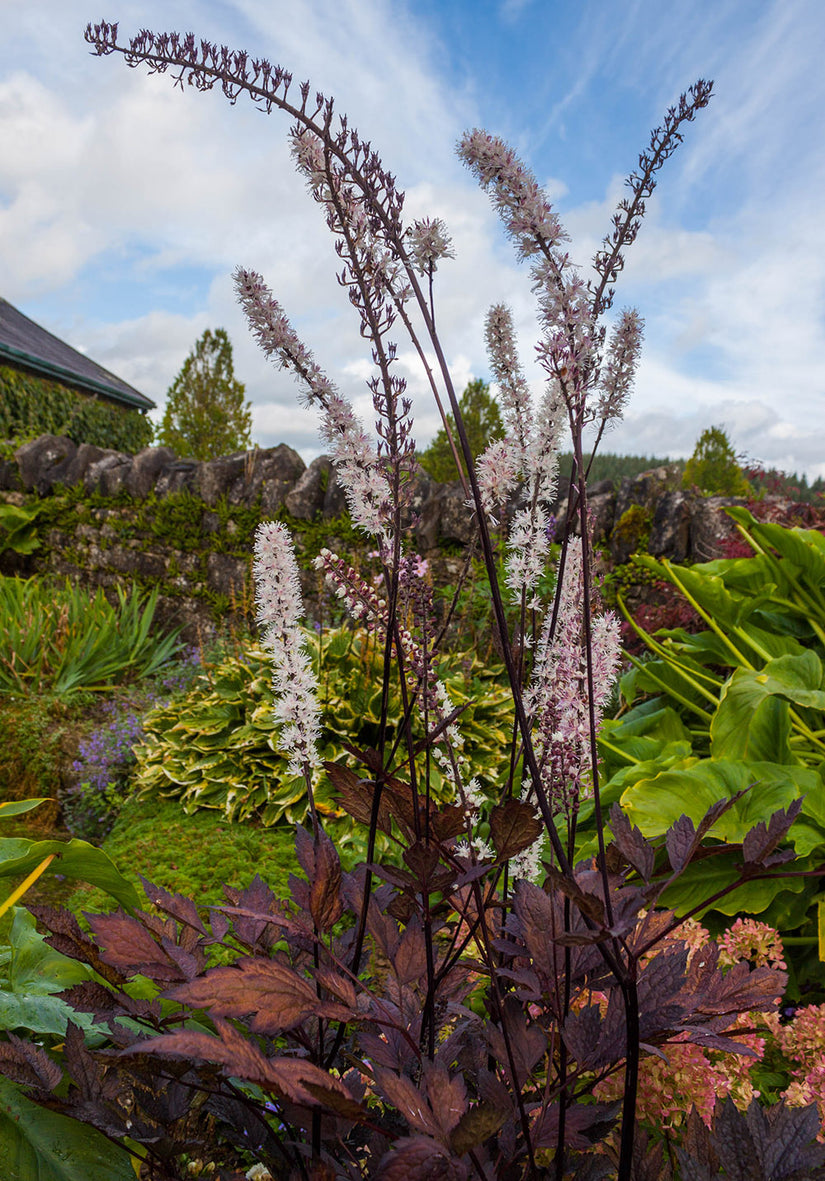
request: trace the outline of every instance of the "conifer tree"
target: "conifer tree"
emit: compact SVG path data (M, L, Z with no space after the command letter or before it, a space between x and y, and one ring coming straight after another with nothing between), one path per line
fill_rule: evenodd
M489 444L504 435L504 429L498 404L490 392L489 384L479 378L468 383L459 401L459 405L474 458L478 457ZM443 426L419 457L420 464L433 478L441 482L450 482L459 478L454 456ZM450 426L455 438L453 416L449 415Z
M720 427L712 426L700 435L693 454L686 465L682 483L685 488L697 487L707 495L735 497L748 495L750 488L726 432Z
M170 447L179 455L198 460L209 460L249 447L251 443L251 404L244 399L245 386L235 379L231 344L225 329L219 328L213 332L207 329L197 342L168 391L166 406L158 436L160 444Z

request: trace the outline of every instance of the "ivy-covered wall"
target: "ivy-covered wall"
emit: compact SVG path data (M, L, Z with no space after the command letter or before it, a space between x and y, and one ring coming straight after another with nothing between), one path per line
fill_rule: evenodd
M152 423L138 411L114 405L74 391L51 380L43 379L0 365L0 439L30 439L47 433L67 437L77 444L85 443L134 455L151 442L153 434Z

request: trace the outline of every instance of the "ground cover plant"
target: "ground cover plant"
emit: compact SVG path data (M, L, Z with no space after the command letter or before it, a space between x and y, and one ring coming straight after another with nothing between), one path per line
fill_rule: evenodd
M74 1168L74 1177L123 1176L131 1153L146 1178L182 1178L195 1155L236 1178L252 1163L257 1177L498 1178L813 1178L825 1175L817 1109L719 1100L707 1124L694 1112L677 1138L638 1121L642 1059L690 1047L751 1058L749 1014L775 1014L786 980L774 957L753 965L739 947L728 960L714 939L691 956L695 931L660 902L705 851L710 831L747 797L717 799L697 821L681 814L658 836L646 838L615 805L607 817L602 801L596 733L618 660L618 621L600 610L593 591L583 436L592 425L597 443L629 395L643 327L633 310L606 324L614 287L661 168L711 94L710 83L697 82L653 133L585 283L570 260L560 224L530 172L502 142L478 129L464 136L459 153L489 193L521 255L531 263L541 322L540 358L548 380L540 407L532 407L506 307L491 309L486 332L506 433L474 463L434 317L435 271L451 249L441 222L402 223L402 196L372 148L306 83L295 96L285 71L187 36L149 34L119 45L117 27L103 23L86 31L93 47L236 99L241 93L291 116L294 156L336 239L341 274L372 354L376 438L370 437L299 338L258 274L239 269L237 290L256 337L275 362L295 372L309 401L318 407L355 524L374 540L383 572L377 588L327 549L318 564L357 625L383 647L374 741L323 764L318 684L304 638L296 558L286 528L273 522L257 534L255 569L263 643L273 663L274 721L291 769L304 779L310 824L296 828L297 874L283 900L260 877L207 912L194 899L145 883L149 908L88 915L90 934L66 910L37 908L51 950L96 972L61 995L76 1015L56 1037L7 1037L0 1058L16 1099L89 1124L122 1146L107 1172ZM402 526L415 462L411 414L389 333L403 328L420 354L440 406L449 404L490 585L499 648L510 686L513 726L499 794L491 803L479 790L461 708L439 675L440 639L429 586ZM738 834L735 887L788 869L787 834L801 807L795 800ZM562 423L575 444L568 519L581 524L560 546L551 600L539 588L552 552L548 527ZM366 860L346 873L315 801L327 776L344 811L367 830ZM578 814L592 799L596 849L588 860L575 863ZM524 495L499 543L506 555L501 579L493 541L501 506L520 488ZM379 858L378 835L400 842L401 864ZM401 726L387 728L393 693L401 699ZM433 791L436 772L453 787L450 800ZM508 626L505 598L518 610L517 628ZM38 1151L30 1122L18 1134Z

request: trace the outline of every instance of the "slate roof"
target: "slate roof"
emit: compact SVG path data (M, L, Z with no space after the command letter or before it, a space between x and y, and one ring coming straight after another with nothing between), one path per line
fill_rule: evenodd
M97 396L137 410L150 410L156 405L153 401L87 357L44 329L24 315L0 296L0 363L30 372L39 377L50 379L85 393Z

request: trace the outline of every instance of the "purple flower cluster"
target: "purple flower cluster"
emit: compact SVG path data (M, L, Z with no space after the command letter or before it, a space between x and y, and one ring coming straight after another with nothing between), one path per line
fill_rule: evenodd
M143 719L149 710L188 690L200 669L201 662L199 650L194 646L182 653L181 658L151 681L145 682L140 691L126 703L112 699L103 705L104 722L78 744L78 758L71 764L72 786L63 794L62 803L65 819L70 831L87 839L102 838L110 830L128 793L130 776L136 761L134 749L144 739Z
M100 793L108 786L124 778L135 761L133 748L143 737L142 717L145 710L120 712L117 703L113 701L106 704L105 710L112 720L106 725L97 729L79 744L78 757L72 764L71 771L79 782ZM154 700L147 703L146 709L155 704Z

